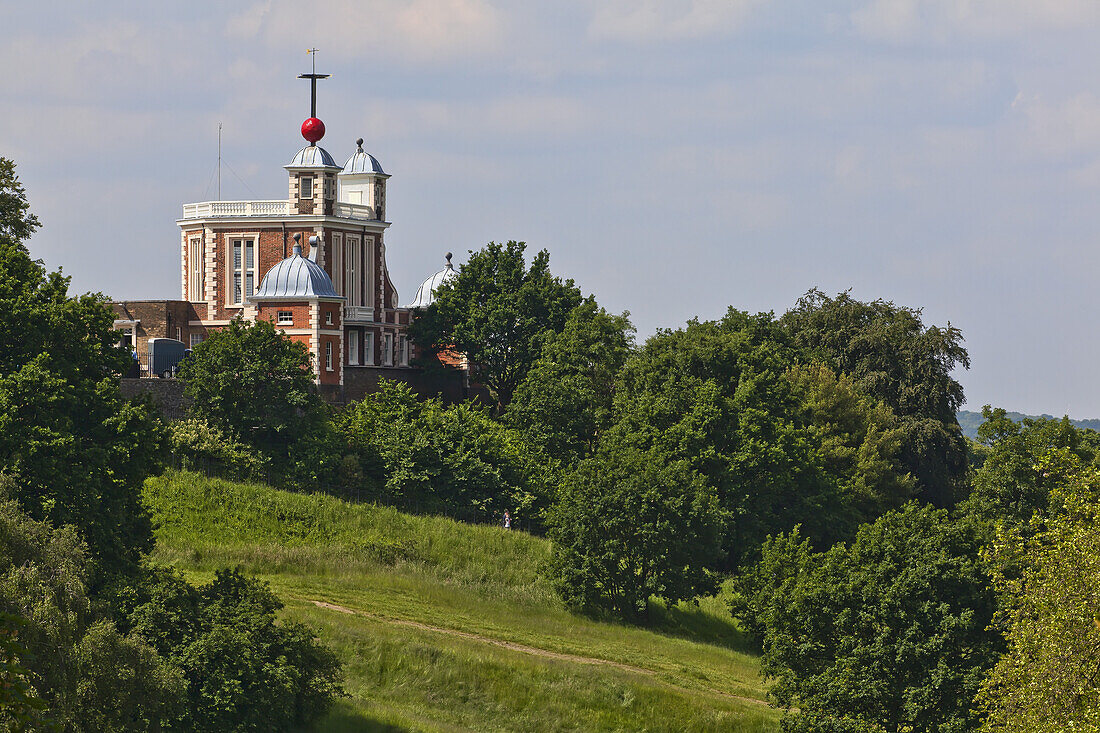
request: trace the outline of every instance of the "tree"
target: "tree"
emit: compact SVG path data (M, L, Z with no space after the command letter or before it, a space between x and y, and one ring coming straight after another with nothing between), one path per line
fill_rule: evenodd
M904 433L895 414L886 404L865 394L849 375L834 373L826 366L817 363L793 367L787 375L798 395L816 443L818 459L824 469L837 483L849 513L848 522L852 532L859 524L873 520L888 510L899 507L915 494L915 480L906 471L901 459L901 449Z
M1011 419L1004 409L987 406L981 411L985 421L979 428L979 440L986 449L983 463L974 473L971 493L964 505L966 511L992 525L1002 523L1025 531L1032 517L1049 511L1052 490L1062 485L1084 465L1096 465L1100 454L1100 434L1090 430L1077 428L1067 419L1025 418L1020 424ZM1059 463L1052 459L1059 454L1066 460Z
M912 503L860 528L851 545L839 544L821 554L809 554L808 547L781 541L766 546L764 563L776 564L795 557L795 568L785 567L781 577L755 601L756 618L764 629L762 666L766 675L775 680L770 694L785 710L785 732L902 731L924 733L972 730L978 722L972 703L982 678L992 666L1001 648L1000 634L989 628L997 602L979 554L983 534L977 523L952 520L945 511Z
M499 517L505 509L516 515L536 520L548 504L549 484L545 458L531 449L518 431L492 419L485 408L474 401L445 407L438 399L420 401L406 384L382 381L380 389L336 416L337 429L363 472L388 501L466 514L471 511L481 518Z
M501 411L511 400L514 392L541 353L542 348L551 335L562 330L569 314L582 300L580 292L571 279L564 282L549 271L549 254L545 249L535 255L529 267L525 264L525 243L512 241L503 245L493 242L473 253L456 278L440 286L431 305L417 312L408 331L420 350L430 358L445 350L456 350L467 357L476 380L487 388Z
M10 662L20 669L22 696L40 699L43 703L24 710L24 716L35 729L56 725L65 730L158 730L171 714L183 689L183 679L140 638L121 636L108 621L98 620L87 592L87 557L78 534L72 526L56 529L23 513L15 502L5 498L0 503L0 616L13 620L19 646ZM11 493L11 480L4 480L0 496ZM0 691L0 697L11 690L5 685Z
M657 332L628 360L615 379L614 423L608 430L619 441L647 451L655 447L670 460L686 460L716 489L720 505L730 514L725 541L728 569L754 555L766 537L799 525L818 548L851 536L858 524L904 502L911 492L911 483L899 458L899 440L893 412L861 390L853 381L818 365L799 366L803 358L770 313L752 315L731 309L721 321L691 321L683 329Z
M199 730L214 733L248 730L285 731L300 729L323 715L342 691L340 665L334 654L318 642L310 628L295 622L276 623L276 613L283 605L263 582L245 577L235 570L219 570L211 582L196 588L185 582L174 570L155 573L153 580L132 597L125 616L134 633L147 640L162 656L179 668L187 684L182 707L169 725L176 730Z
M1019 531L1020 526L1004 527L988 553L995 571L994 584L1004 601L996 622L1006 635L1008 649L984 682L978 699L980 708L987 716L982 730L1009 733L1053 733L1100 730L1100 624L1097 600L1097 580L1100 568L1100 472L1090 466L1065 479L1051 491L1058 510L1033 515L1027 534ZM1054 449L1034 467L1041 472L1050 462L1065 463L1056 454L1068 449Z
M571 312L562 332L548 338L539 357L515 392L507 410L508 422L523 432L549 455L562 460L578 460L593 451L601 434L612 423L616 376L632 351L633 327L626 314L610 315L589 296Z
M54 526L74 525L88 544L93 567L92 584L98 589L109 577L136 573L142 554L152 547L152 529L139 495L142 480L157 467L161 433L149 403L121 399L116 381L130 361L129 351L122 349L103 295L69 296L69 280L59 272L47 273L41 263L33 260L23 242L39 225L30 214L11 162L0 158L0 311L4 314L0 322L0 470L15 478L15 498L32 517L49 520Z
M840 374L850 375L866 393L886 403L896 414L903 433L902 456L906 470L914 476L922 496L941 506L949 506L966 495L967 446L955 416L964 399L962 386L950 376L955 366L970 367L960 330L949 323L946 327L924 326L919 309L911 309L881 300L858 302L845 291L832 298L815 289L808 292L779 322L790 335L795 346Z
M218 429L226 431L270 456L280 468L292 467L310 473L310 460L295 461L296 453L313 454L315 470L328 459L328 451L312 449L318 444L326 447L330 438L323 405L317 391L308 350L265 320L250 322L235 318L226 328L214 332L195 348L190 358L181 363L178 376L186 382L185 393L190 401L189 413Z
M558 591L569 605L588 610L605 609L632 621L646 616L650 596L659 596L672 604L716 591L716 577L710 572L720 553L723 516L712 491L686 461L667 462L661 457L626 446L613 446L582 462L565 483L548 519L554 550L552 571Z

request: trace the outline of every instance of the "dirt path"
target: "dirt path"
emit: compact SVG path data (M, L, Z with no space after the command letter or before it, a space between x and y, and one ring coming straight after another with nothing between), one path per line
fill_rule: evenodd
M297 599L308 601L321 608L341 613L365 617L384 623L463 638L539 657L590 665L610 667L646 676L667 686L693 693L702 691L715 695L757 705L767 706L767 702L710 688L690 688L665 681L653 670L604 659L551 651L539 648L489 637L474 633L430 625L414 621L390 618L352 609L323 601L304 599Z

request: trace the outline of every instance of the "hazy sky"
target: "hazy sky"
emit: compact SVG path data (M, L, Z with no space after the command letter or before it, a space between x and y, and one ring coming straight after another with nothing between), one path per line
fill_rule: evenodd
M319 114L329 130L322 144L342 163L360 135L388 173L388 266L405 302L450 249L459 261L489 240L521 239L551 251L554 271L573 278L610 310L630 310L642 336L693 317L716 318L728 308L784 311L811 286L922 307L927 322L961 327L974 367L961 375L971 410L988 403L1028 412L1100 417L1100 336L1096 316L1100 175L1100 3L1095 0L698 0L690 2L415 0L163 4L154 2L65 3L38 1L3 4L0 55L0 154L14 159L43 228L30 244L34 255L72 275L74 287L126 298L180 297L178 219L181 203L214 199L218 122L224 123L223 199L285 197L285 165L302 144L298 126L308 114L307 46L320 48Z

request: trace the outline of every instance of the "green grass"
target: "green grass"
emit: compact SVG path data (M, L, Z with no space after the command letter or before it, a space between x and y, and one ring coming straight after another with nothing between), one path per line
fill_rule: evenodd
M777 713L760 703L766 694L755 657L730 618L720 598L655 610L651 628L645 629L581 617L564 609L540 571L551 552L546 540L494 527L466 525L443 518L410 516L386 507L354 505L324 495L303 495L183 473L172 473L147 481L145 495L158 524L157 560L179 567L196 579L205 579L217 568L238 565L269 582L287 605L285 615L312 623L345 662L348 695L316 729L321 731L582 730L662 731L670 730L776 731ZM491 640L639 668L645 671L544 656L495 644ZM315 600L342 606L355 614L317 607ZM413 626L419 623L454 633Z

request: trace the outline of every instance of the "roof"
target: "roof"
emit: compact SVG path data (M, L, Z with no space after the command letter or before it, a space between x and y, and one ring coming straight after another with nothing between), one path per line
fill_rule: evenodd
M285 168L317 168L330 167L334 168L338 167L331 155L325 149L315 145L310 145L299 150L290 163Z
M385 174L378 160L368 153L363 150L363 139L360 138L356 140L357 146L357 150L345 163L341 174L351 175L356 174Z
M406 308L423 308L429 306L434 300L435 293L444 283L454 280L458 276L451 262L452 253L447 253L445 267L428 278L422 283L413 300Z
M265 300L301 300L321 298L342 299L336 292L328 275L318 264L301 255L301 246L295 245L293 254L272 267L264 277L258 290L250 297L250 301Z

